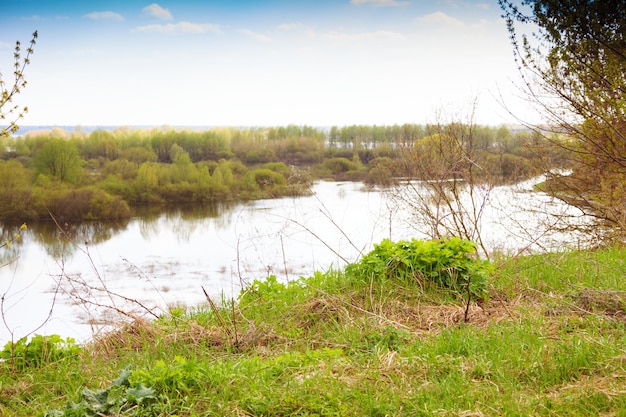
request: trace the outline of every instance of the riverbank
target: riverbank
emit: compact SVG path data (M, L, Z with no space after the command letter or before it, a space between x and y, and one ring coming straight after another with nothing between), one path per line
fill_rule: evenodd
M387 279L358 284L340 272L315 273L313 277L286 285L272 282L259 286L240 303L220 308L208 303L191 310L175 309L155 322L136 321L102 337L76 352L15 370L4 361L0 375L0 415L30 416L61 409L56 415L83 416L87 408L98 404L111 415L174 415L183 416L218 415L331 415L352 416L375 415L526 415L565 416L618 415L626 406L626 394L623 389L626 373L626 315L625 248L608 248L603 250L559 253L515 258L501 261L488 280L489 300L471 304L465 321L465 299L435 286L403 285ZM113 408L120 406L129 408L119 414Z

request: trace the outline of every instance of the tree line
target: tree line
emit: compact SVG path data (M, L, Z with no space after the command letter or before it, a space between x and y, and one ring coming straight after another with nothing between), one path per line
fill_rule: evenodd
M326 129L301 126L262 128L215 128L201 131L167 128L98 130L88 133L79 128L69 131L57 128L17 137L0 138L0 219L20 221L55 216L72 220L114 219L129 217L133 208L143 205L160 206L176 206L302 195L310 192L311 180L322 179L363 181L372 185L388 185L395 179L409 175L401 162L407 146L419 153L417 157L429 158L426 148L446 137L440 125L406 125L398 126L351 126ZM535 161L547 155L539 152L541 139L529 131L515 132L506 127L473 126L472 146L479 152L489 178L504 182L516 181L538 173ZM559 159L552 155L555 165Z

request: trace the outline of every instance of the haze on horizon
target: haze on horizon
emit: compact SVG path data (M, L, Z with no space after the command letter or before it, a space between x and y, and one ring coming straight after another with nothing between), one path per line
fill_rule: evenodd
M12 81L14 41L21 40L24 52L34 30L40 32L35 51L25 73L28 85L14 102L30 109L20 125L203 126L285 126L290 124L318 126L416 124L436 122L438 112L448 119L469 112L472 101L477 100L476 123L494 125L517 122L499 102L500 98L516 116L524 118L530 114L513 85L518 77L504 21L496 1L476 0L324 0L210 1L190 0L157 2L130 0L62 1L26 0L3 2L0 18L0 70L6 83Z

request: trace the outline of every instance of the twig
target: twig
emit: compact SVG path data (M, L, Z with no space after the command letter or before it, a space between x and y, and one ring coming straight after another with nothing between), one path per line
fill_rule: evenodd
M201 286L203 292L209 304L211 309L222 327L227 333L230 339L232 340L234 339L236 344L238 341L238 337L236 334L233 338L233 333L226 322L222 316L220 311L217 306L213 301L203 286Z

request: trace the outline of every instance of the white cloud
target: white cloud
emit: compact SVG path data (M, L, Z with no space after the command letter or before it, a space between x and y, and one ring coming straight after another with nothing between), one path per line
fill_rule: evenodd
M216 33L221 33L221 29L220 25L207 23L200 24L182 21L174 24L157 24L141 26L137 27L135 30L139 32L177 33L196 34L209 32Z
M268 36L254 32L248 29L242 29L241 32L249 36L258 41L263 42L269 42L272 40Z
M322 35L321 38L335 45L346 44L357 42L386 41L401 41L405 40L405 36L397 32L380 30L371 32L349 33L332 31Z
M350 4L356 5L360 5L367 4L380 7L381 6L404 6L410 4L410 1L384 0L351 0Z
M489 10L490 8L489 4L485 3L478 3L477 2L476 7L483 10Z
M101 12L94 12L84 15L84 17L94 20L106 20L123 21L124 17L118 13L117 13L110 11L103 11Z
M417 23L436 25L449 28L461 28L466 26L464 22L460 20L446 14L442 12L436 12L431 14L430 14L419 17L416 20Z
M419 24L434 26L447 30L474 29L472 30L488 28L493 23L486 19L481 19L477 22L466 22L441 12L437 12L430 14L416 18L415 22Z
M172 20L173 17L169 10L164 8L157 4L153 3L148 6L144 7L142 11L144 15L155 17L159 19L166 20Z
M278 28L282 30L289 30L296 29L302 27L301 23L297 22L293 22L295 23L284 23L279 25Z

